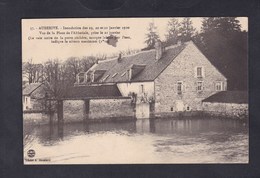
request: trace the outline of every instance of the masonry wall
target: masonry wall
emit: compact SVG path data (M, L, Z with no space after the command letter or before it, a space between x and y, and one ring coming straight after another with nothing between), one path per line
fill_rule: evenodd
M90 107L89 118L90 120L97 119L107 119L114 118L123 119L130 118L134 118L135 114L134 111L134 107L131 103L131 99L129 98L124 98L120 99L94 99L90 100Z
M216 93L215 82L223 82L224 84L223 88L225 91L227 83L226 84L226 79L208 60L198 49L193 42L189 42L186 47L173 61L156 79L154 83L155 91L155 116L171 115L171 113L175 112L188 110L189 111L202 111L202 100ZM198 78L195 74L196 67L199 67L202 66L204 71L204 74L202 78ZM177 82L179 81L183 82L183 90L181 94L178 94L177 89ZM197 82L202 80L203 84L203 91L199 92L197 90Z
M130 117L133 118L135 114L134 111L134 107L131 103L131 99L129 98L120 98L118 99L90 99L89 102L89 112L88 114L86 110L85 101L83 100L64 100L63 103L63 114L64 122L71 122L82 121L86 119L91 120L104 120L113 118L126 119Z
M234 118L241 119L247 119L248 117L248 104L244 104L228 103L219 103L203 102L203 113L212 116L217 116Z
M68 122L83 121L85 118L86 117L85 112L85 104L84 100L64 100L63 103L63 116L64 122Z

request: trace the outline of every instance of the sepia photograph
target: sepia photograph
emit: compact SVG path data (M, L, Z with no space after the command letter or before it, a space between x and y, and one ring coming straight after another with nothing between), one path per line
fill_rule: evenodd
M85 164L249 164L249 143L248 80L248 17L152 17L150 18L81 18L39 19L21 19L22 31L22 99L23 121L23 151L24 165Z

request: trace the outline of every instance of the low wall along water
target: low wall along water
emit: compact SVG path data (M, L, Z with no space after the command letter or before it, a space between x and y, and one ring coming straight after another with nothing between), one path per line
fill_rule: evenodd
M64 122L82 121L86 119L91 120L107 119L116 118L125 119L134 118L135 114L134 110L134 106L131 103L131 99L129 98L121 98L117 99L101 99L79 100L64 100L63 103L63 114Z
M226 117L230 118L241 119L247 119L248 117L248 104L244 104L228 103L219 103L203 102L203 113L207 115L214 116Z
M138 114L145 118L148 118L149 114L143 107L139 108L132 103L130 98L122 98L118 99L101 99L79 100L63 100L63 122L67 123L72 122L79 122L87 120L90 121L111 120L115 119L122 120L135 119L138 115ZM201 117L206 116L218 117L229 118L244 120L248 119L248 104L222 103L203 102L202 106L203 110L201 111L192 111L178 112L164 113L156 114L154 118L165 118L174 117L179 118L185 116L191 116L189 117L197 116ZM47 124L51 122L58 122L58 118L57 113L49 114L42 111L27 111L23 113L23 118L25 123Z

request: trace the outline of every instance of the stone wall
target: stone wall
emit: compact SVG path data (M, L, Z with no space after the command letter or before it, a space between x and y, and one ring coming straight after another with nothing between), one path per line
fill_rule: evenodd
M91 99L90 102L90 107L89 118L90 120L97 119L102 119L117 118L121 119L130 118L134 118L135 115L134 111L134 107L131 103L131 99L129 98L122 98L118 99Z
M217 116L233 118L242 119L248 119L248 104L244 104L228 103L219 103L203 102L203 110L204 114L212 116Z
M85 104L84 100L64 100L63 103L63 116L64 122L70 122L79 121L83 121L85 118L86 117L85 112Z
M131 117L134 117L134 107L131 103L131 98L116 98L114 99L90 99L89 102L89 112L88 114L86 110L85 101L83 100L64 100L63 103L63 114L64 122L67 122L82 121L86 119L93 120L105 120L111 118L119 118L123 119Z
M224 84L223 89L226 89L226 79L208 60L198 49L193 42L189 42L186 47L173 61L156 79L154 83L155 87L155 116L159 117L162 113L171 115L172 112L189 111L202 111L202 100L218 92L215 87L215 82L223 82ZM203 67L204 74L200 79L195 75L196 67L200 67L199 66ZM178 94L177 89L177 82L179 81L183 82L183 89L181 94ZM197 91L197 82L202 80L203 84L203 90L200 92Z

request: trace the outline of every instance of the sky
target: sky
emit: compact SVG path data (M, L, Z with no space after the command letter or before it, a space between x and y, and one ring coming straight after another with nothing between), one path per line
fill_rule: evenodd
M159 35L161 40L165 40L165 35L167 31L167 25L169 18L98 18L77 18L73 19L22 19L22 60L25 62L31 59L35 63L43 63L50 59L59 59L63 61L72 56L77 57L106 54L108 55L118 53L123 50L132 49L140 49L145 47L145 35L147 32L148 24L153 21L157 27L157 32ZM49 31L54 33L61 32L75 32L77 31L89 33L88 37L102 37L108 35L90 34L93 30L82 29L78 30L72 29L68 30L62 29L65 27L84 27L112 27L114 29L102 30L101 31L111 33L116 32L120 32L120 34L114 34L119 37L116 47L109 45L105 42L97 43L68 43L64 44L52 43L48 40L36 40L36 37L55 36L59 37L80 36L87 36L85 35L66 35L61 34L51 35L43 35L39 34L40 31L45 32ZM202 18L197 17L191 19L196 30L200 31L202 22ZM240 22L242 30L248 30L248 19L245 17L239 17L237 18ZM57 26L59 30L39 30L43 26ZM120 26L120 30L115 29ZM29 39L34 36L34 39ZM127 27L124 30L123 27ZM94 30L99 32L100 30Z

